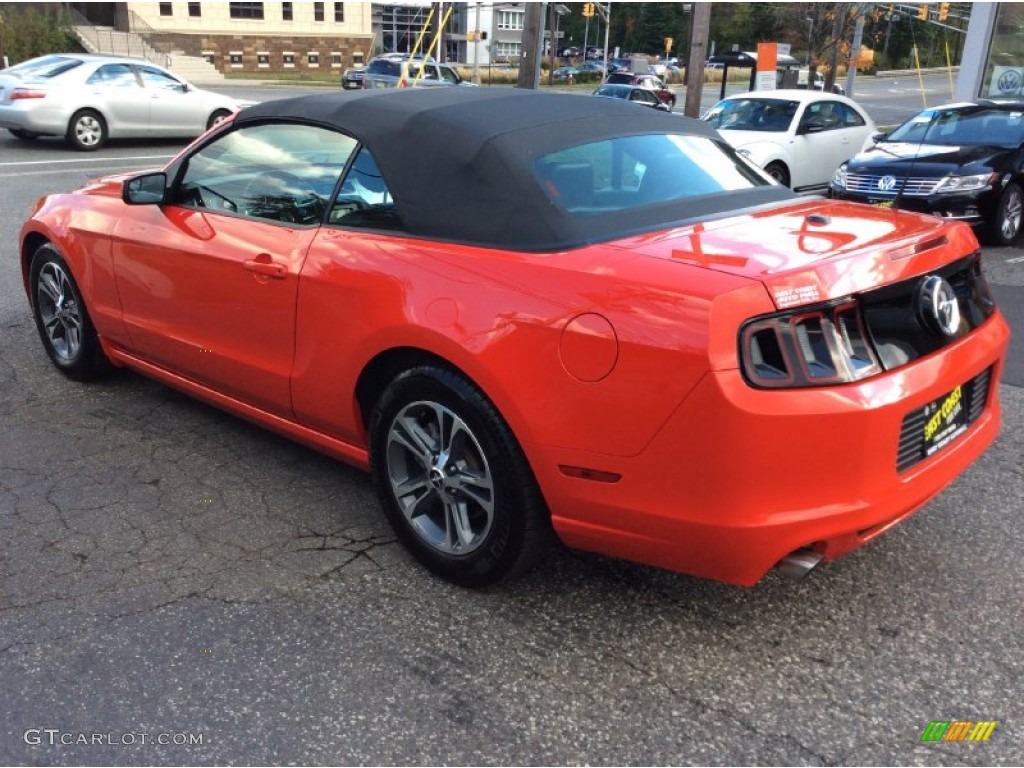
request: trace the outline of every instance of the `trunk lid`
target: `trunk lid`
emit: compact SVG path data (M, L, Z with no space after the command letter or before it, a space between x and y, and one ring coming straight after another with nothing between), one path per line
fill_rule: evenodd
M767 287L777 307L781 309L835 299L889 284L926 272L973 252L979 246L969 225L908 212L839 201L811 199L761 211L625 239L616 244L638 255L667 259L759 280Z

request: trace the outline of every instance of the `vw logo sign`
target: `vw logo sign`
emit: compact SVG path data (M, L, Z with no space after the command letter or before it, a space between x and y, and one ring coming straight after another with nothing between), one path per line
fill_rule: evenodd
M1016 69L1008 69L999 76L997 83L997 87L1001 94L1017 94L1021 88L1022 82L1021 72Z
M880 178L877 183L877 188L882 191L891 191L896 187L897 179L893 175L885 175Z
M961 325L961 317L959 304L953 287L942 277L933 275L923 281L918 291L917 302L918 313L925 325L933 331L947 337L954 337Z

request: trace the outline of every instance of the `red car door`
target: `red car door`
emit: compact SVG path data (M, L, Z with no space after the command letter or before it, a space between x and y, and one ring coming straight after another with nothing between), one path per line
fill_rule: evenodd
M294 343L294 314L299 270L317 227L301 229L176 206L162 208L141 206L115 228L113 257L126 328L135 352L146 359L193 380L276 413L287 415L291 410L289 382Z
M203 147L190 157L170 203L129 207L113 232L113 261L126 327L134 353L178 374L274 413L291 416L290 378L293 361L297 286L303 261L323 219L325 203L356 142L349 137L310 126L270 124L233 131Z

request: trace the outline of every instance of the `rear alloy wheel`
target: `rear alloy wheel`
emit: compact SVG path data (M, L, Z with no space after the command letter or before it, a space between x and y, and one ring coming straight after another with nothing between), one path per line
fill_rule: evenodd
M231 111L224 109L218 109L212 113L207 122L207 130L208 130L231 115Z
M790 185L790 177L787 169L781 162L771 162L764 168L765 172L781 185L788 188Z
M70 378L83 381L96 378L109 370L109 363L101 347L76 282L62 257L51 244L44 244L38 248L33 256L30 268L30 286L34 317L43 346L54 365Z
M1024 213L1024 196L1019 185L1014 182L1009 182L1006 186L1001 195L993 218L988 227L989 238L995 245L1006 246L1011 245L1020 233L1022 220L1022 213Z
M486 586L532 566L550 540L550 521L545 504L521 448L496 409L475 386L459 374L431 365L406 370L389 384L373 412L370 428L371 471L378 496L397 535L417 559L440 577L465 586Z
M107 141L107 126L102 116L96 111L89 109L82 109L75 113L69 122L66 140L74 148L81 151L93 151L98 149Z

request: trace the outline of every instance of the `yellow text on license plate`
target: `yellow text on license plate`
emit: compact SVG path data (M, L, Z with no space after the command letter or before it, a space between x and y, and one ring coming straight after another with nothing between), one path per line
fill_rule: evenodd
M925 424L924 429L924 438L927 443L941 427L951 422L959 412L961 406L962 394L962 387L958 386L954 391L947 396L939 407Z

